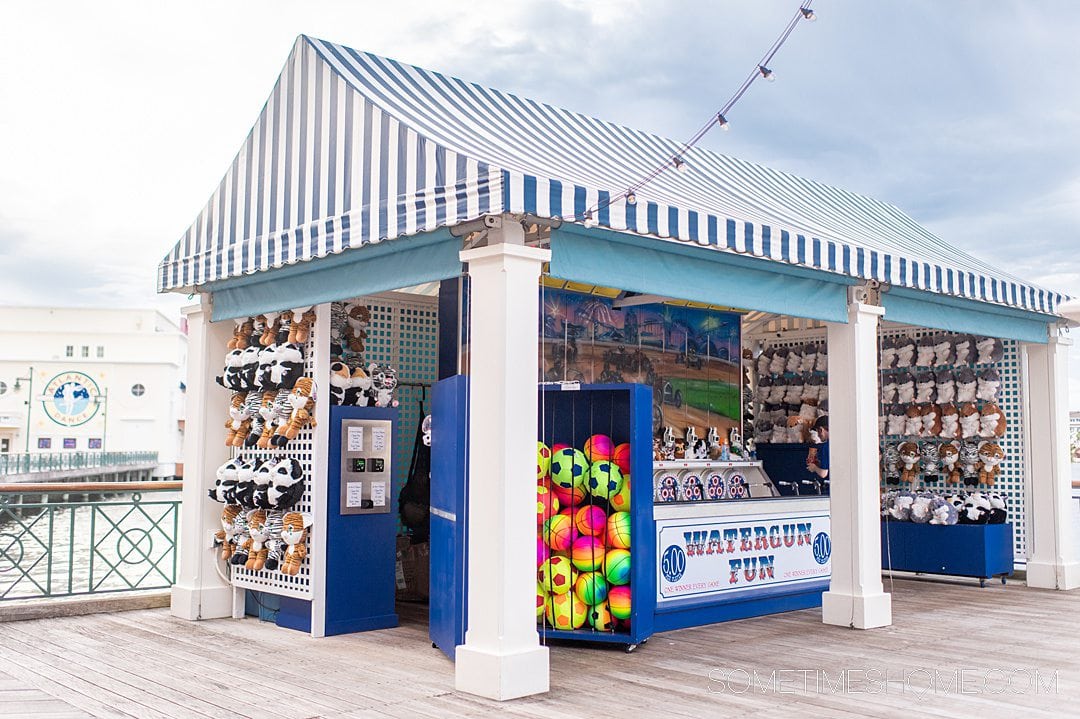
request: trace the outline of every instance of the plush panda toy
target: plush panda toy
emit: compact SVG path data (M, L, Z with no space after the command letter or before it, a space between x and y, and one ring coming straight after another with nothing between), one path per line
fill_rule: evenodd
M224 388L237 392L243 390L244 380L242 366L245 349L233 349L226 354L224 366L222 375L216 377L215 381Z
M344 363L340 361L336 361L331 364L330 371L329 391L330 403L335 406L344 404L346 393L351 384L351 372L348 366Z
M235 503L240 505L246 510L255 508L254 497L256 486L254 479L255 471L255 465L253 461L240 461L237 465L237 474L236 489L234 493Z
M239 382L242 387L242 391L251 391L259 388L256 382L256 378L259 365L259 356L261 348L257 345L251 345L241 351L240 364L240 377Z
M238 466L242 461L239 457L225 462L216 470L216 478L214 486L208 490L208 497L216 502L227 504L235 504L234 498L236 487Z
M271 368L271 381L280 388L290 390L294 387L298 379L304 375L304 352L303 345L296 343L285 343L279 345L274 355L274 363Z
M255 375L254 382L257 388L264 391L275 390L279 388L273 379L272 369L275 365L275 361L278 345L274 343L267 346L261 346L258 355L258 362Z
M286 510L294 506L301 498L305 490L305 480L301 464L296 458L284 458L273 465L271 472L270 485L267 492L267 501L273 509Z
M997 493L992 493L988 495L988 501L990 505L990 509L988 515L988 524L1002 524L1006 522L1007 518L1007 500L1005 495Z

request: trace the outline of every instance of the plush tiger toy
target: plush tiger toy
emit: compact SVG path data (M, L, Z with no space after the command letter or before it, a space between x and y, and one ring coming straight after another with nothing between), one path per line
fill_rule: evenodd
M220 559L224 561L229 561L232 557L235 546L234 536L236 527L235 520L240 513L241 509L238 505L229 504L224 507L221 516L221 528L214 534L215 545L221 547Z
M310 338L311 328L316 319L316 314L313 308L309 307L305 308L299 308L292 311L292 322L289 329L288 342L306 344Z
M295 438L301 429L308 425L315 427L316 423L314 418L316 386L313 379L309 377L300 377L288 396L288 407L292 408L287 420L279 425L271 441L272 446L283 447L291 440Z
M281 538L287 544L280 570L283 574L294 576L298 574L302 563L307 554L306 543L307 528L312 524L310 516L298 512L287 512L282 519L283 526L281 532Z
M268 554L268 548L265 541L269 538L267 531L266 510L256 509L248 513L248 538L244 544L248 552L248 559L244 567L250 571L259 571L264 568Z
M281 313L273 312L267 312L260 316L261 322L263 326L263 331L258 342L262 347L266 347L276 343L276 339L279 329L279 322Z
M264 422L262 433L256 443L257 448L268 449L273 445L275 431L287 423L290 413L288 400L290 392L286 389L280 389L273 393L273 397L267 404L265 397L260 412Z

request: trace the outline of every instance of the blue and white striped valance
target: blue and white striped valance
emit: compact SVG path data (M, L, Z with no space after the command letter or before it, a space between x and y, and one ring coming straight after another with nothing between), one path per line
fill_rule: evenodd
M463 222L487 213L522 212L579 222L587 208L602 206L596 218L601 226L662 240L692 243L717 251L738 253L862 279L874 278L893 285L1053 314L1062 296L1018 279L946 244L891 204L695 147L686 156L688 172L666 172L638 192L634 206L620 198L625 189L676 153L679 143L312 38L300 37L257 123L207 206L160 267L160 290L187 288Z

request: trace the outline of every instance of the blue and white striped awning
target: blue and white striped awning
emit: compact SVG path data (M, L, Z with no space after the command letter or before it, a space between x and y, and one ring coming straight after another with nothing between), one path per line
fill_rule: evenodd
M891 204L695 147L685 157L689 172L666 172L638 192L634 206L620 198L628 187L675 154L680 143L316 39L300 36L258 120L207 205L159 267L159 290L189 289L343 251L363 245L459 224L489 213L516 212L577 221L587 209L600 205L596 218L601 226L667 241L680 241L843 275L1052 314L1064 297L1011 276L945 243Z

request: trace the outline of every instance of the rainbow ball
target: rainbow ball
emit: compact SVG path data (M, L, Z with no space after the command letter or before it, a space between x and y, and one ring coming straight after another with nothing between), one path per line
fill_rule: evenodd
M548 623L555 628L564 630L577 629L584 625L588 612L588 607L571 592L562 594L552 595L546 603L545 612Z
M587 494L584 483L580 485L572 488L564 488L557 485L553 484L551 488L559 502L561 508L570 508L579 507L584 504Z
M631 531L631 515L627 512L615 512L608 517L606 527L607 546L614 548L625 549L630 549Z
M567 489L581 486L589 472L589 464L584 454L574 448L565 448L553 454L550 467L552 481L554 485Z
M536 616L538 620L544 617L546 603L548 599L548 594L540 584L537 585L536 608Z
M622 488L615 494L608 497L608 501L613 511L622 512L628 512L631 506L630 487L630 476L624 474L624 479Z
M608 593L608 585L602 573L597 570L579 573L574 585L574 591L578 598L587 605L595 605L604 601Z
M556 514L547 519L543 526L543 536L549 548L556 551L570 549L576 535L572 519L564 514Z
M600 507L593 505L589 505L581 508L575 513L575 527L580 535L599 536L603 534L608 523L608 519L605 513Z
M592 627L598 631L611 631L614 627L614 620L610 612L609 605L605 601L589 607L587 614L587 620Z
M549 558L550 554L549 548L541 537L537 537L537 565L538 567Z
M591 466L586 484L586 488L590 494L605 499L616 494L621 490L624 483L623 476L617 465L612 462L606 460L597 462Z
M631 612L631 591L629 586L617 586L611 588L609 592L607 601L611 616L617 619L629 619Z
M624 443L616 446L613 451L612 459L624 475L630 473L630 461L631 457L630 444Z
M590 463L605 460L610 460L614 452L614 444L610 437L600 434L596 434L588 438L583 446L583 450L586 457Z
M586 535L577 538L573 543L570 558L576 568L581 571L590 571L599 570L603 566L606 554L606 550L601 539L596 537Z
M537 490L537 525L543 524L550 517L558 513L560 505L558 500L553 491L542 485L538 485Z
M631 555L628 550L616 548L608 551L604 559L603 566L605 576L609 584L619 586L625 585L629 584L631 576ZM612 610L614 614L614 608Z
M553 594L561 594L569 592L573 587L574 575L570 561L564 557L554 556L544 562L537 571L537 581L541 588Z
M543 480L549 474L552 453L550 449L542 442L537 442L537 481Z

